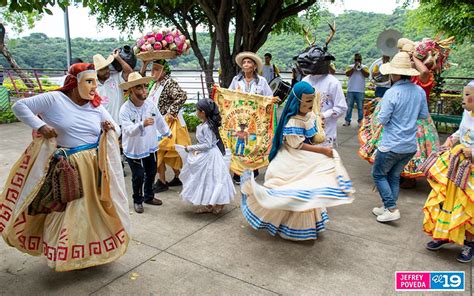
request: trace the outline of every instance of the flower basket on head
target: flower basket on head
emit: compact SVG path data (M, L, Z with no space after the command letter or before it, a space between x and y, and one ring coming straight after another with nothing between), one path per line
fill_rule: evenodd
M178 55L176 51L172 50L155 50L151 51L141 52L136 55L139 59L143 61L160 60L173 59L177 57Z
M190 42L180 31L176 29L172 30L168 29L154 29L153 31L146 34L142 37L138 39L134 47L134 51L138 59L145 61L167 59L173 59L182 54L189 54Z

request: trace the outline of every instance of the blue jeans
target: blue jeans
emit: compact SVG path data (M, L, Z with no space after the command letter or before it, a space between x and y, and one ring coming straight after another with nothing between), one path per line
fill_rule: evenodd
M235 151L236 155L244 155L245 144L245 140L243 139L237 139L237 141ZM241 151L239 154L239 147Z
M372 170L372 176L386 209L393 209L397 207L396 203L398 199L399 191L400 176L405 166L411 159L415 153L403 153L401 154L393 152L382 152L378 150L376 152L375 161Z
M346 114L345 121L350 123L351 122L353 107L354 109L354 103L358 104L357 105L358 115L358 122L361 122L363 118L363 104L365 93L355 92L348 92L347 94L348 106L347 112Z
M380 87L378 85L375 89L375 97L377 97L382 98L384 94L389 88L385 87Z

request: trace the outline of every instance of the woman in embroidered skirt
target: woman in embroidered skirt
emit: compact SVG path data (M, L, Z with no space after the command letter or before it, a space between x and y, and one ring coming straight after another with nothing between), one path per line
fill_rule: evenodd
M441 153L436 161L426 174L432 189L423 209L425 216L423 224L424 231L434 238L425 246L430 250L438 250L444 245L451 242L463 246L463 250L456 259L461 262L466 263L471 261L474 251L474 179L473 164L474 136L474 80L464 88L463 106L465 110L459 129L442 145L448 150ZM452 147L459 140L460 144Z
M329 147L315 145L315 139L318 135L316 114L312 111L315 98L315 90L308 82L298 82L291 91L279 122L269 158L270 163L266 172L264 186L257 184L252 177L252 173L248 171L243 174L241 187L242 197L242 212L249 224L255 229L265 229L273 235L278 234L286 239L295 240L308 240L317 238L317 233L325 229L325 224L329 219L325 208L350 203L354 200L352 184L337 152Z
M130 239L130 224L128 207L117 135L119 128L113 121L110 115L100 103L100 98L96 92L96 73L92 64L79 63L71 66L64 86L59 90L20 100L13 106L14 113L22 121L38 132L42 136L35 138L12 168L0 199L0 232L7 243L23 252L37 256L43 254L47 259L48 265L56 271L65 271L85 268L114 261L125 253Z
M183 159L184 165L180 177L183 183L183 189L181 192L181 197L194 205L199 206L196 213L210 213L219 214L225 205L230 203L233 199L235 194L235 189L229 172L230 160L231 155L229 150L226 152L218 130L221 123L221 119L217 105L212 101L208 99L203 99L198 101L197 106L197 115L203 123L198 126L196 135L199 144L183 147L177 145L177 149Z

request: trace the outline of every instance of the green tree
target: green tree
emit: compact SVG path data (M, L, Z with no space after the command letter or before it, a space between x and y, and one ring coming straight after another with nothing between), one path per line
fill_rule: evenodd
M466 41L471 41L474 35L474 4L472 0L419 0L419 7L410 13L410 26L414 28L432 28L437 32L443 32L447 35L451 36L455 36L458 43L462 43ZM413 0L405 0L404 5L407 6L414 2Z
M25 27L29 28L33 27L35 22L41 19L40 13L33 11L18 12L14 11L10 11L4 7L0 7L0 15L3 17L0 21L0 31L1 35L0 44L0 51L5 58L11 68L15 70L26 86L30 88L34 87L33 83L21 69L20 71L20 67L9 50L5 42L6 30L5 26L11 28L14 32L19 33L23 31ZM11 6L16 1L8 1L7 3Z
M99 0L84 0L75 2L90 7L93 13L98 15L99 22L103 24L114 25L122 29L131 31L136 28L143 28L145 24L173 24L190 39L193 52L198 59L202 69L206 72L206 80L209 86L214 81L208 70L212 69L217 47L222 73L222 81L224 86L228 86L236 72L235 56L241 51L251 51L256 52L265 42L273 29L285 27L281 22L286 22L286 28L293 28L297 22L297 14L313 6L317 0L259 0L255 1L243 0L148 0L134 1L112 0L105 1ZM24 0L21 5L15 1L10 2L9 10L21 12L26 11L48 12L45 4L59 4L62 8L71 3L66 0ZM211 49L208 59L204 58L199 45L196 32L199 26L207 28L211 42ZM235 32L231 41L231 31Z

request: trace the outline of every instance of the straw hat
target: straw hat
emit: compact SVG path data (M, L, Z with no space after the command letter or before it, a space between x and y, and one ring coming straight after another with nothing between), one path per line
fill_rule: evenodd
M128 75L128 81L120 84L119 87L124 90L126 90L130 89L130 88L138 85L147 84L154 79L152 78L154 77L142 77L140 73L136 72L134 72Z
M415 43L409 39L407 38L400 38L399 40L398 38L397 46L400 51L411 52L413 52L415 48Z
M93 61L96 72L104 68L109 66L114 60L114 59L113 55L109 55L107 59L105 59L101 54L97 54L93 56Z
M382 64L380 68L380 71L383 75L392 74L411 76L417 76L421 74L415 69L411 65L411 60L409 54L405 52L398 52L392 59L389 63Z
M257 71L260 73L261 72L263 68L263 64L261 59L259 56L252 52L242 52L238 54L237 55L235 59L235 60L239 67L242 68L243 59L248 58L252 60L256 63L257 67Z

